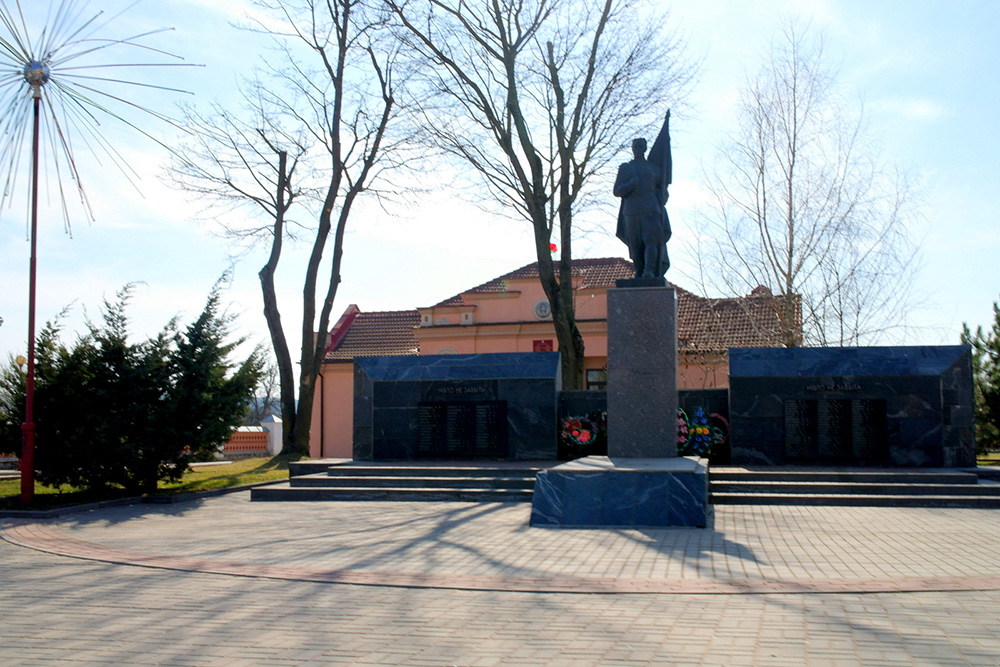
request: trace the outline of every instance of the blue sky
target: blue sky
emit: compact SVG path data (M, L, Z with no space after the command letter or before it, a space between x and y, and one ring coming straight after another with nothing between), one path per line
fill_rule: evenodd
M685 107L672 120L675 166L670 211L673 228L671 280L687 288L695 260L684 241L705 195L697 176L734 125L733 106L747 71L755 69L771 38L786 18L808 21L814 33L822 34L846 95L864 99L873 136L881 142L885 155L918 178L925 222L914 232L924 259L916 291L925 296L914 316L920 326L905 341L912 344L955 344L963 322L988 324L1000 289L1000 231L994 185L1000 173L1000 44L1000 2L989 0L916 1L912 0L700 0L670 3L670 22L687 39L689 56L701 62L700 79ZM110 121L101 127L140 174L139 193L113 169L81 154L84 183L97 216L90 224L75 207L72 238L64 233L54 197L41 210L39 246L39 320L44 321L75 301L66 329L79 330L86 307L93 318L102 299L128 282L139 282L132 311L136 335L152 334L176 313L187 321L197 315L212 284L230 263L236 272L225 299L239 316L238 329L254 341L267 341L256 274L265 258L260 250L244 251L212 233L217 227L201 206L160 181L167 152ZM349 233L335 316L353 302L363 310L403 309L429 305L535 259L526 223L488 217L441 189L387 212L371 205L359 208ZM229 26L252 8L248 0L145 0L128 9L101 34L118 37L164 26L176 29L153 42L202 66L159 75L194 96L141 91L142 102L172 113L175 102L232 102L239 76L247 75L263 52L260 39ZM0 354L23 353L26 334L28 251L23 203L0 213ZM576 242L576 254L583 257L624 256L625 248L610 233L617 204L609 194L607 210L592 213L597 228ZM279 276L286 328L296 329L304 250L290 247ZM179 140L176 130L146 120L144 126L171 145ZM132 2L91 0L89 7L113 15Z

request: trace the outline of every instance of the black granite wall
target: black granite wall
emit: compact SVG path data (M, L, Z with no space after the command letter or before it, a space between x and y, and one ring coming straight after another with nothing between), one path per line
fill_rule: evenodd
M558 353L519 353L513 354L451 355L364 358L355 360L354 460L464 459L552 460L556 458L556 412L560 378Z
M731 462L744 465L819 464L885 465L905 467L961 467L975 464L972 400L971 353L965 346L917 347L760 349L730 349L730 388Z

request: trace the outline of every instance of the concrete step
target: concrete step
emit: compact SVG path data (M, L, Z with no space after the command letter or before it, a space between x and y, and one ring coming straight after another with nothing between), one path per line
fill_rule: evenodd
M251 499L255 501L340 501L363 500L496 502L529 502L532 497L535 473L554 462L405 461L395 462L361 462L339 459L293 462L289 483L252 489Z
M745 481L764 482L822 482L904 484L908 483L921 484L977 484L978 478L975 473L951 471L889 471L885 470L867 471L848 471L840 470L818 471L783 471L779 469L728 469L724 467L711 467L709 474L711 482Z
M532 495L531 490L519 489L454 488L377 487L293 487L289 484L258 487L251 490L251 501L453 501L476 502L530 502Z
M800 494L845 495L850 494L904 496L908 495L957 496L971 495L1000 497L1000 485L956 484L845 483L833 482L797 482L735 481L720 482L713 479L711 486L713 492L729 494Z
M417 488L503 488L532 490L534 486L534 474L515 476L438 476L434 470L435 474L390 476L384 474L380 476L370 475L324 474L298 476L290 479L292 487L330 488L361 487L386 488L396 487Z
M926 507L1000 507L1000 485L990 482L979 483L979 477L975 472L958 470L823 469L746 468L721 466L710 468L710 500L716 504L867 506Z
M297 461L289 463L289 473L290 477L294 477L311 474L324 473L332 466L347 464L351 462L351 459L340 459L329 458L325 459L317 459Z
M533 477L540 470L542 466L501 466L479 465L456 466L436 465L400 464L367 465L355 463L327 467L326 471L329 476L338 476L361 477L365 476L378 477L392 476L397 477L461 477L472 478Z
M850 506L894 507L937 507L960 508L1000 508L1000 496L916 495L814 494L779 493L775 494L757 493L732 493L711 491L710 502L717 504L791 505Z
M290 476L294 477L328 472L332 475L350 475L355 476L366 475L381 476L390 474L397 475L413 475L432 474L438 476L504 476L526 474L534 475L540 469L553 465L555 462L480 462L476 461L460 462L439 462L435 461L421 462L408 461L396 462L360 462L349 459L315 459L289 463Z

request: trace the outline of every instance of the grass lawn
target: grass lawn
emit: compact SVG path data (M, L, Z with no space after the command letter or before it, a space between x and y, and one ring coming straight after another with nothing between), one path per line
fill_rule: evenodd
M289 457L278 456L271 458L253 458L231 463L196 467L188 471L180 481L175 483L160 482L157 495L203 491L269 481L279 481L289 478L288 467ZM85 503L128 496L123 489L112 489L100 495L66 485L57 488L36 483L33 508L42 509L72 504ZM15 479L0 480L0 509L20 509L20 479Z
M994 451L982 454L977 455L977 463L981 466L996 466L1000 465L1000 451Z

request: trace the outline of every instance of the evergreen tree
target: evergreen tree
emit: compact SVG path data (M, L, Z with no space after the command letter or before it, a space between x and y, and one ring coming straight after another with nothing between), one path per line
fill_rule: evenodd
M37 480L50 486L64 483L96 489L119 486L131 492L151 492L161 479L180 479L193 457L207 458L231 436L254 392L263 361L256 349L247 360L235 365L229 357L243 340L228 341L232 317L219 314L219 284L215 285L200 318L180 333L173 319L157 336L139 343L129 342L127 308L133 287L125 286L112 301L104 301L101 324L90 323L87 333L68 348L60 342L58 321L45 327L39 336L36 368ZM24 373L12 360L0 374L0 450L19 451L24 410Z
M981 452L1000 448L1000 306L996 301L993 305L994 313L994 321L989 331L985 332L980 325L973 336L967 324L963 324L962 343L971 346L973 367L975 403L975 423L977 450Z
M170 360L174 375L171 394L174 429L173 437L187 445L195 459L211 458L219 446L224 444L241 421L247 407L253 400L256 387L264 369L263 356L258 349L247 359L237 366L228 361L235 349L244 342L243 338L227 342L233 317L219 313L219 290L214 288L200 317L181 334L175 336L175 346Z

